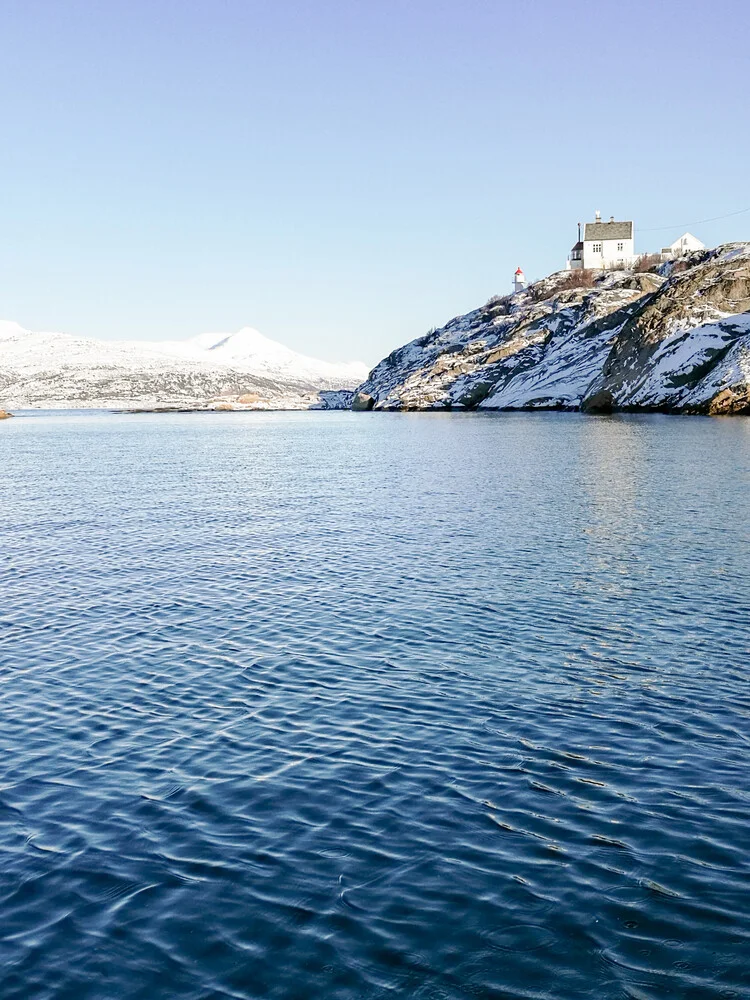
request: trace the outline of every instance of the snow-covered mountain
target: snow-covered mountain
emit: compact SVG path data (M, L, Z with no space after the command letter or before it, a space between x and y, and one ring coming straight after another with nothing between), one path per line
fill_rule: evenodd
M353 398L354 409L581 409L597 412L636 410L693 413L750 413L750 243L737 243L701 251L643 272L622 270L601 273L562 272L546 277L513 296L500 297L393 352L375 367Z
M317 404L320 391L351 389L361 382L368 370L360 363L334 364L301 355L247 327L235 334L209 333L183 341L148 342L138 341L103 341L53 332L30 332L14 322L0 321L0 405L11 407L109 407L198 406L221 401L257 407L300 408Z
M289 379L293 382L305 382L314 387L339 388L356 386L368 372L362 363L331 363L302 355L266 337L254 328L246 327L234 334L220 333L205 333L184 341L168 341L152 345L163 353L186 359L206 361L211 364L221 364L275 380Z

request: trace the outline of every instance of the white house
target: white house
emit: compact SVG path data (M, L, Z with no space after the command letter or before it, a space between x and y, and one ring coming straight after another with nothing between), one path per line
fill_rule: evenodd
M661 256L669 259L683 256L693 251L705 249L705 245L690 233L686 233L669 246L661 249Z
M583 227L583 239L581 239L581 227L579 223L579 239L570 252L568 263L568 268L602 269L617 266L632 266L637 259L634 250L634 226L632 221L616 221L612 216L608 222L602 222L600 212L596 211L594 223L585 223Z

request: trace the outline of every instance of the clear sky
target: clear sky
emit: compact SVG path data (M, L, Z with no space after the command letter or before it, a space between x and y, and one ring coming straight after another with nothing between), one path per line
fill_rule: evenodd
M748 74L748 0L598 0L0 0L0 316L33 329L54 329L105 338L171 338L250 325L298 350L333 360L376 361L391 349L498 293L507 293L518 263L531 279L562 267L580 221L601 214L636 220L636 250L656 249L689 228L707 244L750 237L750 212L699 226L685 224L750 207L750 78Z

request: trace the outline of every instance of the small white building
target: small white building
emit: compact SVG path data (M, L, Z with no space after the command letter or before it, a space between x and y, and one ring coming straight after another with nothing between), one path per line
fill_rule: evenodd
M523 271L519 265L514 275L513 286L513 292L515 293L521 291L526 288L527 282Z
M701 250L705 249L705 245L690 233L688 231L668 247L662 248L661 253L662 257L669 259L677 258L697 250Z
M579 239L570 252L568 263L568 268L600 269L618 266L623 267L632 266L637 259L634 250L634 226L632 221L616 221L612 216L608 222L603 222L599 211L596 211L594 223L584 223L582 235L579 223Z

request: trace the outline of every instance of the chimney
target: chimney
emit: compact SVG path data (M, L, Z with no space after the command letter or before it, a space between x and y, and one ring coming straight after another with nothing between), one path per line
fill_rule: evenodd
M615 220L613 214L610 218L609 222L612 223L614 223Z

